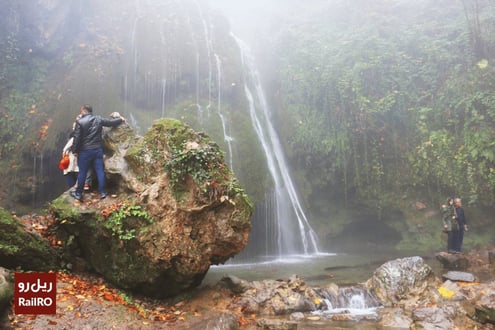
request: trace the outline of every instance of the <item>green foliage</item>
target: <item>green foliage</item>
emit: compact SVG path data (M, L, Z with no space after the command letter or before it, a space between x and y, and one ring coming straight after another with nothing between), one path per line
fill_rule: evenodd
M32 61L28 67L16 66L12 66L9 70L17 70L9 83L12 88L8 95L0 100L0 141L0 155L4 159L8 157L12 158L18 154L12 151L19 150L19 146L29 146L28 138L39 138L39 135L34 137L28 133L34 130L39 130L39 128L32 129L37 125L40 125L38 116L34 108L41 93L45 79L47 68L47 62L43 61Z
M223 162L223 153L216 147L209 145L199 146L196 148L188 149L185 144L178 148L173 147L171 159L167 162L165 167L170 177L172 186L175 187L186 179L187 176L191 176L196 183L200 184L213 179L213 171L214 167Z
M17 246L15 246L13 245L0 243L0 250L1 254L6 255L15 255L21 249Z
M150 215L138 205L124 205L118 209L113 211L104 223L104 227L110 230L114 236L118 237L121 240L131 240L136 238L137 230L143 230L139 227L143 225L145 226L153 223L154 221Z
M188 178L191 178L200 189L203 196L212 199L216 199L228 194L226 183L230 180L231 176L230 170L224 164L224 154L215 143L210 140L209 137L201 133L197 134L187 126L177 121L162 121L154 125L154 129L162 132L166 137L167 144L166 149L170 150L170 156L165 160L164 165L170 179L170 183L176 194L180 193Z
M493 148L495 119L495 58L479 59L466 29L465 9L461 3L442 4L432 1L421 3L398 3L390 8L390 3L357 1L350 4L335 4L311 21L311 25L286 30L279 45L281 84L280 89L282 134L286 137L290 156L307 175L307 179L315 189L329 187L346 199L351 193L378 209L389 203L393 203L396 196L412 189L429 199L443 199L445 195L458 194L473 202L490 203L495 197L494 185L495 155ZM494 43L493 4L483 3L480 17L483 34L483 45L490 48Z

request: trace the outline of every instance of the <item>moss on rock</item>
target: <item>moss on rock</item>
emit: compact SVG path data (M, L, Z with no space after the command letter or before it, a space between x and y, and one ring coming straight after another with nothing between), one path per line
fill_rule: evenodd
M251 227L250 220L253 210L251 202L225 163L223 153L218 146L205 134L197 133L188 126L174 119L157 120L144 137L138 137L126 124L111 130L104 136L107 157L105 163L109 196L103 201L86 194L82 203L75 202L66 192L50 205L60 221L60 230L66 232L61 236L71 237L66 247L66 258L83 258L89 267L117 286L144 294L157 297L174 296L199 285L211 265L223 263L241 251L247 244Z
M10 269L20 268L24 270L45 271L56 268L57 262L57 256L54 251L50 248L48 242L38 235L25 231L22 225L17 219L4 209L0 208L0 258L2 261L2 266Z

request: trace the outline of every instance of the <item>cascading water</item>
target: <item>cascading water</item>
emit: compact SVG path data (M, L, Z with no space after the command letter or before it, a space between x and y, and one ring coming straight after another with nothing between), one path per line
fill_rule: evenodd
M338 290L337 295L333 292L322 288L320 293L323 296L326 307L322 310L314 312L314 314L338 314L342 313L356 315L373 315L376 313L376 309L381 307L379 302L367 289L359 287L343 287Z
M277 244L268 247L268 251L279 257L297 254L315 254L319 253L316 234L309 223L302 207L295 188L285 159L280 141L271 122L269 109L254 60L247 45L235 35L231 34L237 43L240 49L244 73L245 85L245 92L249 105L249 110L253 127L261 144L265 154L269 170L274 183L273 196L273 203L266 215L274 225L274 236L268 238ZM270 242L265 241L268 245Z
M207 80L208 84L208 103L206 107L208 118L210 114L212 95L213 78L212 61L212 53L213 53L212 39L210 35L208 25L204 17L201 7L197 1L195 2L202 25L203 29L206 53L208 70L208 76Z
M207 83L208 81L208 102L206 108L208 119L210 116L210 110L212 106L213 90L214 85L213 76L214 76L212 60L212 53L216 63L217 85L217 113L221 122L224 140L226 142L228 150L228 162L229 166L233 171L233 160L232 137L227 134L227 126L228 124L225 116L222 111L221 97L222 83L222 65L220 57L217 53L214 52L213 47L212 37L210 32L211 30L210 24L207 23L200 5L196 0L196 5L201 22L203 30L207 60L208 72Z
M161 116L162 118L165 117L165 111L166 105L165 107L166 101L166 78L162 79L162 97L161 112Z
M313 255L319 253L316 234L310 225L300 201L283 153L283 149L270 118L270 112L253 59L244 43L232 35L239 48L243 65L244 85L232 85L232 60L225 54L226 44L224 38L217 44L211 18L198 1L192 1L193 6L177 3L179 9L188 15L184 22L181 31L185 34L177 35L177 31L166 25L171 22L164 14L168 8L161 1L137 2L134 6L136 15L131 26L130 41L123 82L123 93L125 105L125 113L137 126L137 119L153 119L167 115L178 115L177 102L189 102L194 108L194 118L190 118L196 127L208 132L220 128L227 148L227 163L233 170L240 157L250 157L238 154L235 132L230 134L229 129L238 123L231 123L230 114L234 111L232 105L243 104L230 100L223 107L222 92L226 90L231 98L233 89L244 88L236 97L246 97L251 125L261 146L260 150L265 156L267 166L274 188L265 193L264 200L256 205L251 240L243 256L239 256L235 260L264 256L280 258L292 255ZM228 59L230 85L223 82L222 59ZM170 50L174 45L182 50L180 58ZM133 116L134 111L146 111L147 115ZM179 118L186 117L191 112L182 112ZM244 113L235 117L247 118ZM242 142L256 143L256 139ZM216 105L216 116L211 116ZM194 11L196 19L191 18ZM143 19L150 16L155 19ZM167 110L169 105L174 109ZM237 51L234 44L232 50ZM149 31L159 31L155 34ZM186 105L187 110L192 106Z
M228 164L231 170L234 170L233 163L233 156L232 141L233 141L232 137L228 135L227 130L227 121L225 116L222 112L221 97L221 91L222 71L222 67L220 58L217 53L215 56L217 71L217 84L218 88L217 103L217 112L221 122L223 132L224 140L226 141L228 149Z
M33 172L32 193L32 206L34 207L37 203L37 187L39 183L39 178L43 177L42 176L43 170L43 154L38 154L40 155L35 155L33 159ZM38 169L38 165L39 163L39 167Z
M136 81L135 77L137 76L138 51L136 45L136 34L138 22L141 15L140 10L139 1L135 1L137 14L133 21L131 32L130 48L132 52L132 59L129 64L126 68L123 80L124 82L123 91L124 89L124 112L126 115L129 114L128 101L130 97L128 94L130 88L135 89L135 85L134 86L129 86L129 81L131 78L134 83L134 85Z

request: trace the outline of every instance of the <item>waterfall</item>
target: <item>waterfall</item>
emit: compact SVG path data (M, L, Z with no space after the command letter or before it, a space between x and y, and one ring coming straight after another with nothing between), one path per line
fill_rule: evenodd
M253 58L247 45L241 40L231 33L231 35L237 43L240 50L245 82L244 88L249 107L250 115L253 127L265 153L269 171L274 183L273 195L274 199L270 214L266 214L275 226L274 233L266 238L276 243L270 250L280 257L296 254L314 254L319 252L317 244L317 235L311 227L302 207L287 165L279 139L270 119L270 111Z
M161 111L161 118L163 118L165 117L166 99L166 80L164 77L162 80L162 94Z
M32 205L31 205L33 209L39 204L39 200L43 198L43 192L41 189L43 185L44 175L45 170L44 167L45 160L44 159L44 154L40 153L33 156L33 163L32 167L33 171L32 174L31 189L31 201ZM15 183L13 187L15 190Z
M273 186L264 196L264 200L257 205L251 238L246 255L255 250L254 256L267 256L310 255L319 253L316 234L310 225L302 206L284 156L282 145L271 122L270 112L253 59L244 43L232 35L240 51L244 76L244 86L239 85L241 93L231 93L231 86L225 86L224 80L237 81L238 77L231 77L231 52L225 52L225 41L219 37L217 46L215 29L208 11L204 10L203 3L198 0L192 2L192 8L185 3L177 2L177 7L189 16L181 24L186 33L178 40L173 25L168 32L167 25L176 18L167 16L159 1L141 2L136 0L134 22L130 21L129 50L126 57L123 85L124 110L132 124L138 126L137 119L144 125L154 117L169 115L191 121L196 129L222 134L226 147L226 164L233 170L239 155L233 155L236 150L235 132L228 131L236 125L228 111L233 106L238 107L245 99L252 128L257 137L247 143L261 145ZM168 50L175 45L181 46L181 57L173 58L174 52ZM176 105L189 99L191 107L184 106L184 117ZM221 99L229 97L240 98L242 100ZM189 118L189 108L193 118ZM223 64L227 69L223 73ZM254 186L257 182L248 182ZM150 16L154 19L144 19ZM176 92L180 86L181 92Z
M198 11L199 16L202 24L204 36L205 43L206 43L205 47L207 54L208 76L208 103L206 107L207 113L208 118L210 113L212 94L212 85L213 75L211 55L212 53L212 44L210 35L207 23L204 17L201 7L197 1L195 1Z
M218 55L215 52L215 56L217 71L217 87L218 91L217 98L217 112L221 122L224 139L226 141L228 150L228 164L230 169L234 171L233 165L232 144L233 138L227 134L227 122L225 116L222 112L221 103L221 88L222 70L221 61Z
M233 170L232 137L227 134L227 121L224 114L222 113L221 102L221 94L222 64L219 55L214 52L213 46L212 37L210 32L211 28L204 16L202 9L198 1L195 2L201 22L205 44L207 61L208 75L207 81L208 91L208 103L206 106L206 113L208 118L210 118L210 110L212 106L213 92L213 88L214 84L213 80L214 74L213 69L212 54L215 60L217 79L217 113L221 122L224 140L227 144L228 152L228 162L229 168Z
M129 73L132 72L132 81L135 82L135 78L137 74L138 58L138 54L136 45L136 34L138 22L140 15L139 3L140 2L136 1L136 12L139 14L134 18L131 30L131 41L130 48L132 52L132 65L127 65L124 75L124 84L123 88L124 96L124 115L128 115L128 102L130 97L129 92ZM133 84L132 88L135 89L135 84Z
M200 103L200 83L201 79L200 74L200 57L199 53L196 53L196 101L197 113L199 120L200 125L204 127L203 110L203 109Z
M36 191L38 170L37 167L37 159L38 155L35 155L33 158L33 176L31 189L32 197L32 206L34 207L36 204Z

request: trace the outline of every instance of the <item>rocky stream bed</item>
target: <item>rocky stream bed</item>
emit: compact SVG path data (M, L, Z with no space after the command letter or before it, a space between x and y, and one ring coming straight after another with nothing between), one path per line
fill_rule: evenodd
M495 329L493 316L495 300L495 270L492 253L495 246L489 246L479 250L454 256L439 252L435 257L447 266L455 259L466 269L447 269L441 274L428 273L429 267L419 256L392 260L377 268L372 278L364 283L356 283L355 287L371 291L379 306L374 313L355 314L343 308L339 313L320 313L328 307L328 301L338 297L338 293L349 289L330 283L323 287L309 287L304 283L304 279L296 275L286 279L270 279L248 282L234 276L227 276L216 284L197 288L185 294L164 300L158 300L135 296L117 289L93 274L81 273L57 273L57 313L53 315L36 315L14 314L10 308L4 316L1 329L321 329Z

